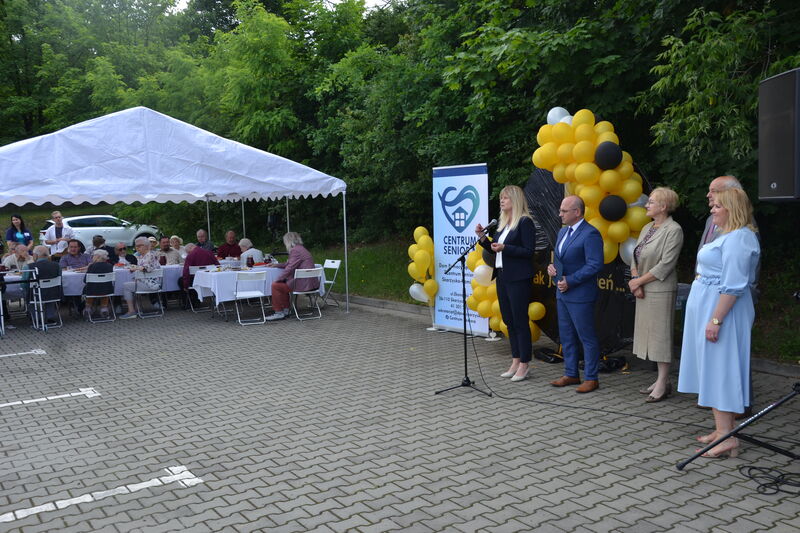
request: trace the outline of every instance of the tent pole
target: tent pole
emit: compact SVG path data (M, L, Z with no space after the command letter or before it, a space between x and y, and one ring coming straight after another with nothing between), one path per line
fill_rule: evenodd
M346 201L346 192L342 192L343 208L343 217L344 239L344 251L345 273L346 308L346 312L349 313L349 281L348 258L347 226Z
M206 196L206 202L207 220L207 224L208 238L209 242L213 242L211 235L210 216L209 200L209 196L207 194Z
M290 225L289 212L288 195L285 200L286 204L286 221L287 233L291 231L290 229Z
M245 213L245 209L244 200L242 197L241 202L242 215L243 233L243 238L246 238L246 234Z

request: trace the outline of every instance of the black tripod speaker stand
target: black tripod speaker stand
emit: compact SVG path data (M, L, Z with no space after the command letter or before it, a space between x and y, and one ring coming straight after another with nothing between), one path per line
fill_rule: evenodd
M484 391L475 386L474 382L469 378L468 373L467 314L467 301L465 276L466 264L466 257L475 247L477 241L475 242L462 253L456 261L448 267L444 274L448 274L459 262L461 266L462 300L463 320L463 345L464 377L459 385L436 391L435 394L439 394L462 387L469 387L492 398L492 393Z
M800 393L800 382L793 384L793 391L781 399L773 403L748 419L730 432L711 443L702 449L697 451L694 455L687 459L678 463L675 467L679 470L683 470L685 466L711 449L720 443L731 437L735 437L786 456L794 460L800 459L800 456L792 452L762 441L748 435L739 433L746 427L796 396Z

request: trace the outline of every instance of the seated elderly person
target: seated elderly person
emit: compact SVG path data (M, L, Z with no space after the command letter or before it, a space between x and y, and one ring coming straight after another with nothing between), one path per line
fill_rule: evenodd
M28 248L23 244L12 242L13 248L12 253L2 260L2 264L7 270L14 271L19 271L25 269L27 265L34 261L28 252Z
M99 299L97 296L110 294L114 292L114 286L113 282L99 283L86 284L84 287L84 296L87 304L83 312L88 316L95 314L96 300L100 299L100 314L102 318L107 318L109 314L109 297L105 296ZM92 261L87 269L87 274L98 274L111 273L114 267L108 261L108 252L103 249L95 249L90 257Z
M170 247L175 250L181 255L182 261L186 258L187 253L183 245L183 239L176 235L172 235L169 239Z
M110 254L109 258L109 262L113 264L122 266L137 265L137 257L128 252L127 244L120 242L115 246L113 255Z
M234 258L239 258L241 254L241 249L237 240L236 233L232 230L226 231L225 237L226 243L218 247L216 254L218 257L224 259L229 257Z
M241 250L241 264L243 267L247 266L247 258L252 257L254 263L260 263L264 261L264 254L259 250L254 248L251 239L244 238L239 241L239 246Z
M182 277L184 290L188 290L194 280L190 273L190 267L197 266L219 265L219 262L212 252L191 243L186 245L187 256L184 262L183 273Z
M319 279L310 278L297 280L294 279L295 270L314 268L315 264L310 253L303 245L301 236L295 232L289 232L284 235L283 241L289 254L286 264L270 264L271 267L284 269L282 273L277 280L271 284L272 296L272 306L275 313L266 318L271 321L285 318L289 313L289 294L293 291L310 291L319 288Z
M153 272L161 268L159 260L155 252L151 250L149 238L140 237L135 240L135 247L138 254L137 264L128 267L133 272ZM138 317L136 309L134 294L136 290L136 281L125 282L123 287L124 297L128 307L128 312L118 318L122 319L130 319ZM154 289L160 288L160 281L151 277L138 280L140 287L144 286Z
M89 256L80 252L81 244L77 239L70 239L68 242L67 252L60 259L59 264L62 269L69 269L77 271L84 271L90 262Z
M214 251L214 247L212 242L208 240L208 233L203 229L199 229L196 233L197 241L196 246L200 247L208 251L212 252Z
M165 265L178 265L182 263L183 259L178 251L171 248L170 238L166 236L162 236L160 240L160 247L156 254L160 257L165 257L166 261Z
M22 279L26 281L31 279L34 268L37 274L37 279L50 279L59 277L62 274L58 264L51 260L48 246L40 245L34 247L33 252L34 262L30 264L23 274ZM62 296L62 287L60 286L43 289L41 295L43 300L59 300ZM56 321L57 309L55 303L48 303L45 307L45 319L48 323ZM33 305L28 307L33 313ZM27 283L24 290L28 290ZM32 294L30 298L32 301Z

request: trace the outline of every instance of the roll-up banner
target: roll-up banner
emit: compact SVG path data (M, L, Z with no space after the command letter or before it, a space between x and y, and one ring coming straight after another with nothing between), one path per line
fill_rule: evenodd
M435 301L435 314L434 325L440 329L463 332L463 307L461 277L461 266L457 265L445 276L445 271L465 250L477 241L473 228L479 223L485 226L488 222L488 172L486 163L433 168L433 202L434 224L433 228L435 275L439 288ZM467 309L468 332L477 335L489 335L488 319L480 317L475 311ZM467 297L472 293L471 281L473 273L464 265Z

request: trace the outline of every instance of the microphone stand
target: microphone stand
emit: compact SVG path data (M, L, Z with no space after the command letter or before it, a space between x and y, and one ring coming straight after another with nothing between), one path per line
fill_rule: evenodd
M492 398L492 393L484 391L474 385L475 382L470 379L468 375L467 316L467 301L465 276L466 264L466 256L474 249L478 242L477 239L474 244L469 247L457 258L455 262L448 267L444 274L448 274L456 265L460 263L461 267L462 302L463 316L463 349L464 371L464 376L460 384L455 386L440 390L433 393L436 395L462 387L469 387Z

